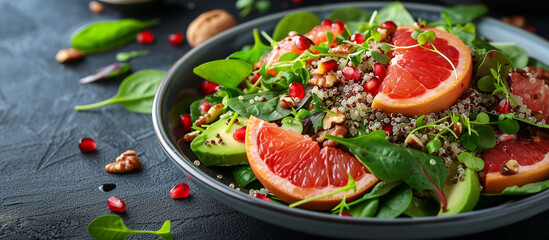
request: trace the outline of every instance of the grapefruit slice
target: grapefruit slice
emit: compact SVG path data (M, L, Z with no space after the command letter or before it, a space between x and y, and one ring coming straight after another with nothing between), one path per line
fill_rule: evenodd
M327 41L326 34L327 32L331 32L335 38L338 34L341 34L346 30L337 24L333 24L330 26L324 25L320 25L316 26L310 31L302 36L300 35L289 36L285 38L277 43L277 47L272 50L269 54L258 62L253 65L257 69L261 68L263 62L271 61L271 64L278 62L281 56L289 52L293 52L298 54L302 54L306 49L298 49L297 43L300 38L305 38L311 41L314 45L318 45L323 42Z
M443 30L432 28L420 28L424 31L433 30L436 34L436 38L433 42L436 48L448 58L456 68L457 78L450 63L440 55L417 46L409 49L394 49L394 57L389 64L386 77L380 87L379 93L375 97L372 104L373 108L381 109L385 112L398 113L409 116L418 116L447 109L456 102L461 95L468 89L472 73L472 64L470 52L465 44L457 37ZM394 38L394 46L401 47L416 45L418 41L410 37L414 27L402 26L397 29ZM423 45L432 49L430 44Z
M331 147L320 148L318 143L314 141L308 136L302 135L292 130L279 128L276 124L267 122L255 117L251 116L247 125L245 145L249 164L260 182L273 194L287 203L293 203L305 199L322 195L346 186L350 174L357 183L357 191L348 191L347 199L352 200L358 198L377 183L378 179L368 171L364 165L354 157L338 149ZM339 204L345 192L341 192L336 194L307 203L299 206L305 208L319 210L328 210Z
M518 73L511 73L512 89L512 94L522 97L522 102L534 113L541 111L541 116L547 121L549 121L549 86L545 84L545 80L537 79L531 81L524 76Z
M549 178L549 140L543 139L538 137L534 137L530 139L520 139L506 142L502 142L498 144L493 148L483 153L481 158L485 161L484 176L481 175L480 179L484 184L484 192L490 194L501 193L505 188L516 185L520 187L526 184L542 181ZM510 175L504 175L499 171L505 163L513 159L519 163L518 173Z

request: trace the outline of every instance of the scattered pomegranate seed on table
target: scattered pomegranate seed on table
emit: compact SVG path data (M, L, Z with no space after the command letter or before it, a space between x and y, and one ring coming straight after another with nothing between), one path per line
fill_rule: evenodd
M206 95L210 94L214 92L218 86L218 84L208 81L203 81L201 84L200 88L203 94Z
M91 138L81 138L78 146L81 152L87 152L94 151L96 148L96 142Z
M137 36L137 40L139 43L146 44L151 44L154 40L154 36L152 32L148 30L140 32Z
M180 119L183 131L189 131L191 129L192 123L192 119L190 114L182 114L181 116L180 114Z
M236 129L233 134L233 139L240 142L245 142L246 128L246 126L243 126L243 127Z
M126 207L126 205L124 201L115 196L113 196L108 199L108 208L112 211L118 212L122 212L125 211Z
M292 82L289 87L289 96L293 98L297 97L298 98L301 100L305 94L304 89L302 85L296 82Z
M168 40L169 41L171 45L176 46L181 45L183 41L183 34L179 32L177 32L169 35Z
M176 185L170 190L170 196L175 199L182 198L184 198L188 196L190 191L188 184L184 183L180 183Z

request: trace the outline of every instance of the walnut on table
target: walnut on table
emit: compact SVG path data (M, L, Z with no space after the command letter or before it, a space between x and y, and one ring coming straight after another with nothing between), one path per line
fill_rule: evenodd
M110 163L105 166L105 170L108 172L115 173L124 173L132 171L141 167L142 165L140 159L136 156L136 152L133 150L127 150L118 157L116 158L116 162Z

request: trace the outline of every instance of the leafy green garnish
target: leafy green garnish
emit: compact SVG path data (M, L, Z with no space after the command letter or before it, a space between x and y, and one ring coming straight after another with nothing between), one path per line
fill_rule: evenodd
M349 29L349 33L353 33L358 30L358 26L362 23L368 21L372 14L369 12L360 8L354 7L342 7L331 12L327 18L334 21L338 20L342 20Z
M100 107L111 104L117 103L123 106L127 109L134 112L151 114L152 110L152 103L157 90L166 73L162 71L154 70L142 70L131 75L124 79L121 84L117 94L111 98L97 103L86 105L80 105L75 107L76 110L87 110Z
M449 21L453 24L457 25L458 24L466 24L475 20L485 15L488 11L487 7L483 5L459 5L461 6L444 7L441 13L441 18L444 18L445 15L449 19L444 21ZM429 24L432 25L440 25L442 22L442 20L437 22Z
M382 8L379 12L379 18L381 22L389 21L389 20L394 22L399 26L409 26L414 24L415 22L414 18L411 15L405 8L401 2L396 1L388 4Z
M471 169L475 171L480 171L484 169L484 162L482 158L477 157L471 153L467 152L463 152L458 155L458 161L463 163L467 166L466 167Z
M409 206L412 200L412 196L413 192L409 186L405 184L401 184L387 194L381 197L377 213L374 217L381 218L394 218L402 214Z
M523 68L527 66L529 59L528 54L525 49L519 47L517 43L507 43L493 42L490 44L494 46L498 49L502 51L505 56L509 58L513 64L514 69L515 68Z
M499 195L526 195L533 194L549 189L549 180L545 180L545 181L534 183L527 184L521 187L515 186L505 188Z
M289 32L294 31L300 34L304 34L311 30L314 27L320 24L321 22L320 18L314 14L309 12L298 12L286 16L280 20L275 28L273 35L273 39L276 41L280 41L288 36Z
M281 119L291 113L291 110L281 107L279 103L279 94L275 92L263 92L261 93L244 95L241 101L238 97L230 98L228 102L229 107L239 114L243 116L248 118L252 115L261 119L265 121L272 121ZM259 98L265 98L265 101L255 101L256 96ZM253 99L253 104L249 102Z
M256 9L260 12L267 12L270 7L270 1L266 0L257 0L259 1L253 0L237 0L235 6L236 4L236 8L241 10L239 14L242 18L246 16L255 9Z
M199 76L207 80L229 88L235 88L251 73L253 69L252 65L244 61L235 59L225 59L221 60L216 60L204 63L194 68L193 72Z
M249 165L241 165L243 166L239 166L233 167L233 177L238 184L243 187L245 187L249 184L257 180L257 178Z
M303 133L303 127L302 120L308 116L308 111L304 109L300 109L299 112L292 108L292 113L295 117L285 117L281 122L281 128L286 129L291 129L299 133Z
M261 40L257 29L253 30L254 43L253 47L247 51L241 50L243 51L238 51L232 54L227 58L232 59L237 59L253 64L259 61L262 57L266 55L271 51L272 47L270 46L265 45Z
M340 192L345 192L344 196L341 203L335 208L339 208L343 209L348 208L346 205L346 196L348 192L348 191L352 190L357 191L357 187L356 183L352 177L353 176L349 175L349 179L347 185L341 188L331 192L318 196L306 199L305 199L291 204L288 206L292 208L309 202L316 200L329 196L336 194ZM339 213L343 212L343 210L342 209Z
M352 138L341 138L329 135L324 135L325 138L333 140L348 147L351 152L362 162L366 165L371 172L377 177L382 180L390 182L399 180L403 180L411 187L417 190L431 190L435 192L441 202L444 210L446 206L446 199L442 191L442 185L447 175L447 170L445 165L440 158L414 149L404 148L395 145L386 140L384 131L376 131L368 135Z
M139 230L132 230L126 227L121 217L117 215L105 215L97 218L91 222L88 226L88 231L94 239L101 240L124 240L129 236L133 234L147 233L151 234L155 234L165 240L173 240L173 237L170 231L170 220L165 221L161 228L157 231Z
M114 49L135 41L137 33L141 30L159 23L160 19L155 19L147 21L141 21L134 19L121 19L123 20L96 22L82 27L73 34L70 41L73 48L83 51L87 53L92 53Z
M117 61L124 62L131 60L131 59L136 57L145 56L149 54L149 51L147 50L142 50L140 51L122 52L117 53L116 56Z

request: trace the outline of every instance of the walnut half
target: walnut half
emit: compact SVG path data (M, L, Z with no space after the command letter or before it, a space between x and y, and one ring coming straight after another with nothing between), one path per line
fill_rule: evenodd
M132 171L141 167L142 165L140 159L136 156L136 152L133 150L127 150L118 157L116 158L116 162L110 163L105 166L105 168L107 172L116 173L123 173Z
M231 14L224 10L216 9L201 14L188 26L186 34L187 40L192 47L198 46L205 41L218 34L224 31L237 25L237 21Z

